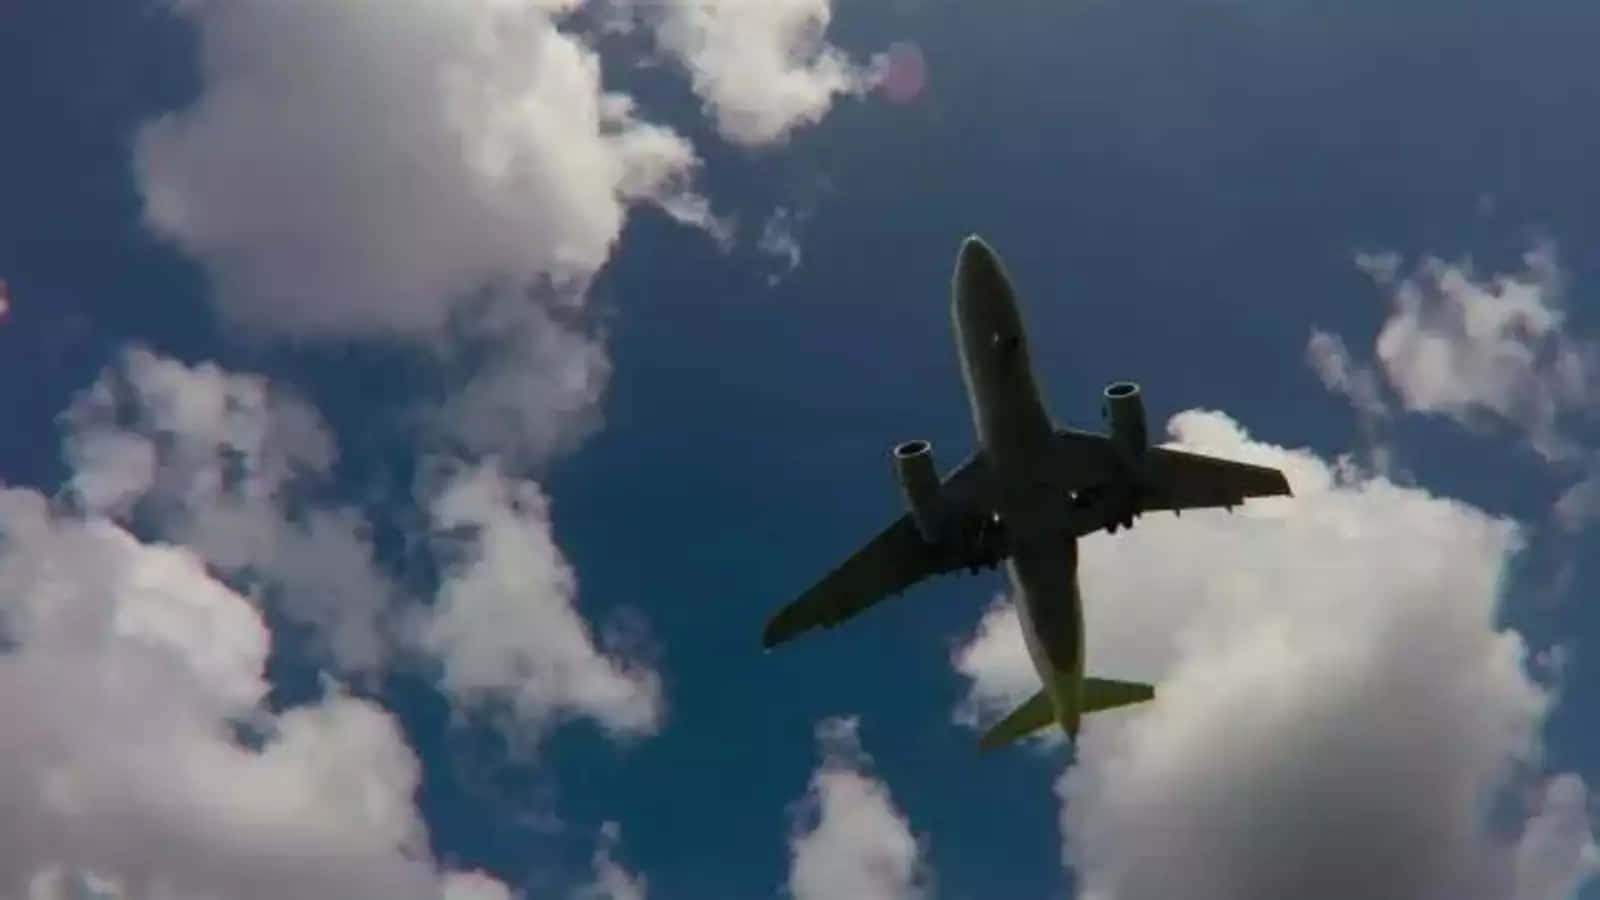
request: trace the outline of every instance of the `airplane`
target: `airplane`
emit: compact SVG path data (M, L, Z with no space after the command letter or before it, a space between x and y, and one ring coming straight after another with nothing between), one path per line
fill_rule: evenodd
M1007 746L1055 723L1075 742L1083 715L1154 699L1153 685L1086 676L1082 603L1077 578L1078 538L1104 528L1113 533L1149 511L1223 507L1229 510L1250 498L1293 494L1280 470L1149 444L1140 386L1123 380L1103 389L1104 434L1055 426L1047 410L1034 374L1013 284L995 252L976 234L961 243L952 280L952 315L956 342L979 448L949 474L938 477L930 441L909 440L892 447L891 457L907 511L799 597L769 618L762 637L767 651L813 628L831 628L931 577L966 569L972 574L1004 563L1015 596L1025 645L1043 688L979 738L983 751Z

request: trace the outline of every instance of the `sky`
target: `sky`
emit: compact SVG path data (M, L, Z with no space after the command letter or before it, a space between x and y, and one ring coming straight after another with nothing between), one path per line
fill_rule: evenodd
M18 900L498 900L1076 898L1600 899L1600 733L1590 712L1600 671L1600 311L1600 213L1588 199L1600 150L1599 10L1577 0L1079 2L895 0L22 0L0 6L0 397L9 413L0 446L0 897ZM962 576L924 585L841 628L762 654L761 623L901 511L887 453L896 441L927 437L946 468L973 447L947 308L955 248L971 232L990 240L1016 281L1043 392L1060 423L1093 427L1103 385L1134 378L1162 442L1284 469L1296 495L1085 538L1080 558L1090 673L1157 683L1157 701L1088 718L1076 748L1050 736L980 757L977 734L1037 689L1000 576Z

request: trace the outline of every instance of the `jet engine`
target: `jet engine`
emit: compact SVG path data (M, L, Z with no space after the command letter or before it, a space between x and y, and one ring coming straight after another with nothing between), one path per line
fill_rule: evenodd
M941 499L940 480L936 471L930 442L925 440L912 440L895 445L892 454L900 487L911 517L921 537L929 543L937 543L943 535L945 510Z
M1125 461L1130 465L1135 473L1142 472L1144 458L1148 445L1148 437L1140 387L1133 382L1115 382L1104 388L1102 411L1110 437Z

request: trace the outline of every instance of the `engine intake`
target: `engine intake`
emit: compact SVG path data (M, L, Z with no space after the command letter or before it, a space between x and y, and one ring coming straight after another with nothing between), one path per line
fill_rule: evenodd
M1126 462L1133 466L1133 471L1138 472L1142 471L1145 453L1148 447L1148 436L1140 386L1132 382L1115 382L1104 388L1102 411L1111 439Z
M940 493L940 480L937 474L930 442L925 440L910 440L894 446L892 453L898 479L906 506L920 536L929 543L936 543L942 538L945 524L945 512Z

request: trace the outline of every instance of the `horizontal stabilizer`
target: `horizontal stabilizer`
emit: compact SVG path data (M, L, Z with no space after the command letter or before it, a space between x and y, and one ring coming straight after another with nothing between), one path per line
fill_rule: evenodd
M1006 746L1054 723L1054 711L1048 692L1041 690L986 732L980 740L979 745L981 750L991 750Z
M1154 699L1155 689L1151 685L1140 683L1097 678L1085 678L1083 688L1084 706L1083 710L1084 714L1146 701Z

